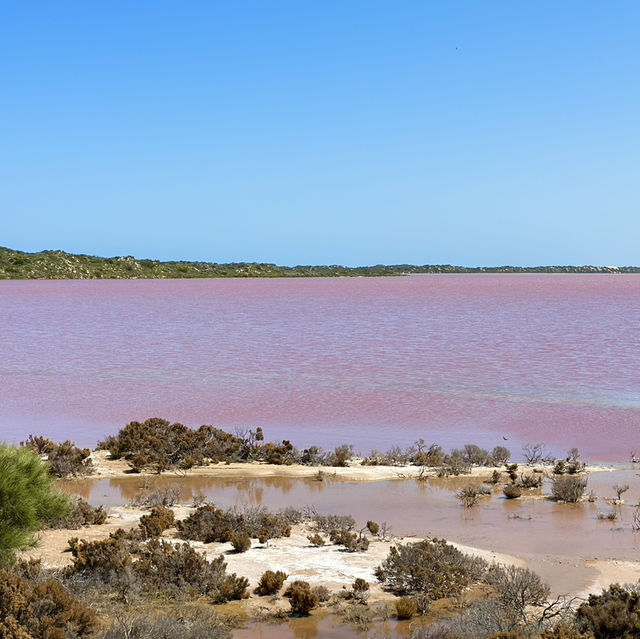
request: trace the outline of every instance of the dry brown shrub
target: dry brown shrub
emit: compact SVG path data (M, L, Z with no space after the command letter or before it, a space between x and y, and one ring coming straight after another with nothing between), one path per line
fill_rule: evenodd
M398 599L395 603L397 615L398 619L404 620L413 618L418 612L418 606L416 601L412 597L406 596Z
M167 529L174 525L175 521L174 511L163 506L158 506L153 508L148 515L144 515L140 518L139 527L142 533L145 538L160 536Z
M282 571L275 571L268 570L263 573L260 579L258 586L255 590L256 594L263 596L277 594L281 588L288 576L287 574Z
M35 583L10 572L1 572L0 577L0 636L4 639L64 639L71 636L79 638L91 636L96 626L96 618L94 613L70 596L60 582L53 580L42 583Z

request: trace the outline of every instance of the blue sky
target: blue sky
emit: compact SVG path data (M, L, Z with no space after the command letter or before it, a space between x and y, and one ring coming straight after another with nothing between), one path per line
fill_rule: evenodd
M220 261L267 261L285 264L449 263L471 265L530 264L640 264L640 43L640 3L583 1L333 1L31 2L0 4L0 217L0 245L31 251L52 248L93 254Z

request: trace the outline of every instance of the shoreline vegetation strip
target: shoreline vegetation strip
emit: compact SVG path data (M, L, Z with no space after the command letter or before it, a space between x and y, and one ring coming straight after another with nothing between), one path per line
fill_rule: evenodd
M574 273L581 274L598 273L607 274L640 273L640 266L582 266L562 265L529 267L515 266L471 267L448 265L413 265L409 264L348 267L339 265L310 265L284 266L268 263L222 263L191 261L161 261L149 259L138 259L131 256L100 257L53 250L31 253L0 247L0 279L11 280L36 279L183 279L206 278L284 278L307 277L380 277L419 274L510 273Z

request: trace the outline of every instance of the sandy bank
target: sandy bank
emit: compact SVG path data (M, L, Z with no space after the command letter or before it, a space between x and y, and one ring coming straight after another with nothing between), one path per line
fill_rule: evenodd
M187 471L170 470L161 475L166 476L201 476L235 478L285 477L300 478L311 478L319 476L319 472L326 477L346 481L381 481L411 479L422 477L435 477L438 469L415 466L375 466L363 465L360 460L353 460L348 467L321 467L298 465L275 465L260 463L221 463L192 468ZM118 478L136 476L157 476L157 473L147 472L132 474L129 465L125 460L111 460L108 451L98 450L91 454L96 473L91 477L102 478ZM462 477L488 477L496 469L492 467L474 467L469 475ZM616 470L615 466L594 465L586 467L586 472L612 472ZM529 468L521 465L520 471L543 473L550 473L551 467Z

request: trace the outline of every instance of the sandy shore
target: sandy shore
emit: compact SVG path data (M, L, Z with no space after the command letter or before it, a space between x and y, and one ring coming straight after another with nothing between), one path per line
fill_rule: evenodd
M303 478L317 477L320 472L326 477L347 481L381 481L411 479L436 476L438 469L415 466L375 466L363 465L360 460L353 460L348 467L319 467L299 465L276 465L260 463L221 463L195 467L186 472L173 470L161 474L165 476L174 476L178 477L191 476L237 478L282 477ZM157 473L147 472L132 474L128 463L124 460L111 460L108 451L98 450L90 454L96 472L90 477L101 478L119 478L135 476L157 476ZM473 467L470 475L464 475L464 477L485 477L491 475L495 467ZM612 472L617 469L613 466L601 465L591 465L586 467L586 472ZM551 470L549 466L531 468L521 465L519 471L547 473Z

